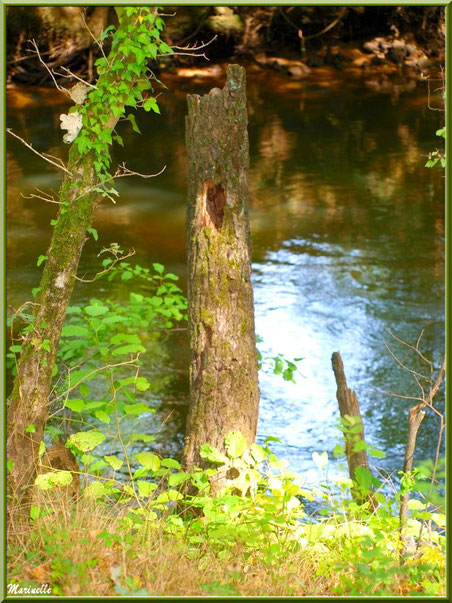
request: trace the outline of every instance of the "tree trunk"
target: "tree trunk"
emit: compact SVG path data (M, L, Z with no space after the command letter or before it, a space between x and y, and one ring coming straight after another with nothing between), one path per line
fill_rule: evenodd
M345 372L340 352L334 352L332 355L332 365L337 385L337 390L336 394L339 406L341 418L352 417L357 417L360 421L356 424L361 426L361 430L356 433L344 433L345 449L349 472L350 479L356 481L355 472L358 467L362 467L370 471L366 448L354 452L354 448L357 442L361 442L365 443L364 428L360 411L359 403L355 392L347 387ZM373 505L373 497L363 496L359 489L352 489L353 498L360 504L369 499Z
M28 519L28 507L30 503L30 490L36 476L39 447L43 437L55 358L66 312L73 290L80 257L86 238L87 228L91 225L95 206L100 199L99 193L92 191L98 179L94 167L95 156L93 150L82 156L74 143L70 150L67 169L70 174L65 176L59 194L60 210L40 283L40 291L34 306L34 322L30 331L24 336L19 362L7 413L7 457L12 466L8 473L8 491L9 495L8 514L16 522ZM119 113L113 114L110 107L106 106L101 122L103 128L113 130L119 119ZM108 71L98 79L98 85L114 89L118 72ZM122 15L118 32L129 36L130 20ZM135 61L135 54L123 57L123 65ZM136 86L136 77L127 82L130 91ZM125 103L118 98L117 105L123 108Z
M250 280L251 271L247 176L249 159L245 80L245 70L236 64L227 68L227 82L223 90L214 87L206 96L188 95L188 115L186 119L186 140L189 162L187 233L188 267L189 330L192 357L190 369L190 404L183 457L186 468L201 465L199 450L201 445L208 443L220 450L224 450L224 438L232 431L241 431L249 447L254 440L257 428L259 395L252 284Z

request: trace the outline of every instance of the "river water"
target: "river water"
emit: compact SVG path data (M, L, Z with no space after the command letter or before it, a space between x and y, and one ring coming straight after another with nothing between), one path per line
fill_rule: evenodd
M422 331L420 350L438 368L444 349L444 180L442 171L424 168L427 153L441 144L435 133L445 119L437 99L428 97L427 83L388 82L377 79L347 78L337 72L321 72L305 82L292 82L277 74L248 70L250 161L249 180L256 324L263 354L302 357L294 385L267 371L260 374L261 397L258 442L271 435L282 440L272 446L296 471L313 469L312 452L331 451L340 440L334 375L331 369L331 352L341 350L349 386L356 390L361 406L368 443L384 450L387 456L376 463L390 473L402 467L410 400L387 395L419 396L419 389L411 374L398 365L385 346L385 341L405 366L429 374L429 367L389 334L414 345ZM184 143L184 121L187 93L203 93L225 81L202 78L166 77L168 89L160 98L161 114L137 114L141 137L126 124L118 125L126 148L115 150L116 158L138 172L154 173L166 165L165 173L154 179L125 178L116 183L122 197L116 205L105 203L98 209L95 224L100 240L87 242L79 273L93 275L99 268L98 251L113 241L136 250L135 262L145 265L157 261L180 276L185 291L185 199L187 164ZM47 247L56 206L21 197L36 188L58 190L60 175L11 137L8 141L7 262L7 302L15 308L29 298L31 288L38 285L40 272L35 260ZM188 378L188 346L185 333L178 333L166 344L165 377L154 393L157 412L148 427L157 434L157 445L167 453L177 454L181 447L187 404ZM19 88L8 91L7 125L40 150L64 158L67 153L59 126L59 116L67 107L53 90ZM80 303L93 296L128 297L129 285L98 283L77 286L73 298ZM419 432L416 460L434 456L439 422L430 411ZM445 403L440 394L439 409Z

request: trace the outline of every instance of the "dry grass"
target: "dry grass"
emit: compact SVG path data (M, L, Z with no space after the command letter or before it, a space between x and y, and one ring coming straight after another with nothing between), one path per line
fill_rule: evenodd
M121 523L127 510L124 506L107 507L89 499L81 498L75 502L64 500L57 501L43 494L39 505L53 512L35 522L34 528L21 534L16 533L10 536L8 563L8 582L17 582L24 586L38 586L46 583L53 587L53 593L65 596L115 596L126 593L133 596L134 590L145 589L150 596L212 596L216 595L267 596L335 596L334 588L339 585L339 572L353 574L354 567L325 573L321 570L327 554L330 564L332 553L324 547L313 546L288 555L272 564L258 551L251 554L237 546L230 552L214 550L206 543L198 543L196 547L163 532L163 523L151 524L134 531L125 530ZM109 547L98 535L104 530L112 534L122 535L119 542L114 541ZM393 595L406 595L404 583L396 581L393 585ZM129 591L117 592L118 580ZM340 568L340 551L336 551L337 559Z

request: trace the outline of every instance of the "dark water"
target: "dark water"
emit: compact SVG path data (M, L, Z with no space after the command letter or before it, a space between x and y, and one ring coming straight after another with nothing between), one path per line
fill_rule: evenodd
M325 78L303 83L289 82L276 74L248 74L250 158L250 206L252 234L256 325L264 354L284 353L288 358L303 357L295 385L267 372L260 376L261 400L258 440L270 435L281 438L274 451L291 460L294 471L312 469L312 452L331 451L338 442L336 388L330 360L332 352L341 350L349 386L358 391L368 442L386 451L388 457L377 464L390 472L402 468L408 409L414 402L388 395L418 396L420 391L411 374L399 367L385 346L385 340L406 366L429 375L430 368L387 332L413 345L422 331L421 351L438 368L444 348L444 181L442 171L425 169L426 154L440 143L434 132L442 125L444 114L428 109L427 87L422 84L408 90L399 82L395 87L357 80ZM139 113L140 137L126 125L119 125L127 149L116 151L118 161L126 159L128 168L145 173L157 172L166 164L166 171L155 180L123 179L116 184L122 195L117 205L105 203L98 210L95 226L99 232L99 242L88 242L79 271L91 275L97 271L99 249L113 241L136 249L136 262L143 265L158 261L180 276L185 287L185 214L186 162L184 143L185 94L205 91L224 82L168 78L168 90L161 99L162 116ZM20 193L29 194L34 188L57 190L61 176L12 138L8 142L7 265L8 303L17 308L40 279L36 259L47 247L51 231L49 225L56 206L22 198ZM59 115L65 108L51 91L25 89L8 92L8 125L39 149L63 158L67 152L59 127ZM165 353L166 376L155 396L158 409L154 427L163 448L175 454L181 445L186 408L188 349L184 332L169 340ZM417 460L434 456L439 422L430 411L419 432ZM74 295L77 302L101 295L127 297L129 289L98 283L78 286Z

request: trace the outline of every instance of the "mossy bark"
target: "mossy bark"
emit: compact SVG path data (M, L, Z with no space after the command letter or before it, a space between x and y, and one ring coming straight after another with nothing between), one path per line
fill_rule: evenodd
M188 97L188 115L186 119L186 141L189 158L189 171L187 227L189 321L190 344L192 356L190 371L190 404L183 457L186 468L202 464L198 450L205 442L224 451L224 437L233 430L241 431L249 445L254 441L257 427L259 395L252 284L250 279L251 269L247 179L249 158L245 80L245 70L237 65L230 65L227 71L227 82L223 90L215 88L203 97L192 95Z
M99 193L92 191L98 179L94 167L94 151L81 156L74 144L70 149L67 169L70 175L65 176L58 196L61 206L49 249L40 284L40 291L33 307L34 320L33 329L24 336L17 372L7 412L7 457L12 466L8 472L8 515L16 522L28 519L28 507L30 503L30 490L37 473L39 445L43 438L52 383L52 374L59 341L66 312L73 290L80 257L87 235L87 228L91 225L95 207L100 199ZM106 105L102 123L104 128L114 129L119 118L110 113L110 107ZM100 76L114 87L116 73L108 72ZM119 31L130 24L125 16L120 21ZM132 54L123 60L132 62L136 59ZM132 79L129 83L131 90L136 84L136 79Z

